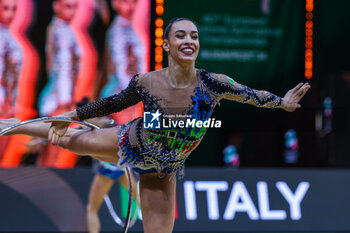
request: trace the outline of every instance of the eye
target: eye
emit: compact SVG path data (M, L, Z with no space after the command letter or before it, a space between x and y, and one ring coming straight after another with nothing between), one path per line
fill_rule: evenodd
M192 39L198 39L198 35L192 35Z
M179 38L184 38L184 35L182 34L176 34L176 37Z

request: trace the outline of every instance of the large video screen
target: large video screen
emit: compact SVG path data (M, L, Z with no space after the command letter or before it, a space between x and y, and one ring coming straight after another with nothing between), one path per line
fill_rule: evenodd
M21 120L27 120L36 117L55 116L76 108L80 104L117 93L124 89L134 75L149 71L150 63L150 0L8 0L0 1L0 118L10 118L15 117ZM16 136L11 138L2 136L0 150L0 165L7 167L20 165L24 153L30 152L33 139L25 136ZM60 167L71 167L76 161L76 157L70 155L60 156L59 149L55 149L55 153L44 152L53 156L39 156L38 165ZM142 106L137 106L132 109L127 109L127 112L111 116L118 123L124 123L140 115L142 111ZM64 157L71 157L70 162L65 161Z

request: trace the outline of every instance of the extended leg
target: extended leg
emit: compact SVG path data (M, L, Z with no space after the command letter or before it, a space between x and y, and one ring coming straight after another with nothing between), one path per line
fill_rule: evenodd
M118 159L117 155L118 149L117 144L118 140L116 128L108 128L97 130L86 130L69 128L67 132L61 139L59 145L60 146L73 152L80 155L89 155L97 159L113 163L117 163ZM31 136L39 137L47 139L50 126L50 123L35 122L30 124L24 125L18 128L13 131L9 135L19 134L23 134ZM3 129L15 123L13 119L6 120L0 120L0 129Z
M96 174L90 189L89 195L89 199L87 209L87 217L88 227L89 233L99 233L100 231L100 221L98 215L98 211L104 199L104 197L109 191L115 182L114 180L105 176L99 175L101 174Z
M176 185L176 181L174 180L169 181L169 176L165 176L164 178L158 178L157 174L151 173L153 174L146 174L140 175L140 191L141 205L143 220L143 227L145 233L171 233L174 225L175 215L175 203Z
M140 203L139 199L138 190L137 182L136 181L132 171L130 171L130 175L132 187L132 194L133 198L137 201L138 205ZM129 186L129 181L126 175L126 173L123 174L125 175L123 175L118 179L118 183L124 187L124 188L128 190Z

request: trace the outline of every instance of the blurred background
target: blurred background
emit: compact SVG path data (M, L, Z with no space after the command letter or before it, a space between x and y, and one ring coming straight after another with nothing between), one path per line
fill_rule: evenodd
M311 88L301 102L302 108L292 113L280 110L259 109L239 103L224 101L217 107L213 117L223 121L221 129L210 129L199 148L194 151L186 162L187 173L184 180L179 182L175 232L236 232L245 231L346 232L350 227L346 220L350 217L347 182L350 177L350 65L348 57L350 53L350 1L345 0L101 0L0 0L0 118L16 117L23 120L60 114L90 101L117 93L124 89L133 75L167 67L167 56L162 47L163 29L172 17L186 17L195 21L198 27L201 47L196 67L216 73L223 73L240 83L256 89L267 90L281 96L300 82L310 82ZM85 212L88 189L93 176L91 168L93 162L90 157L80 157L68 151L49 145L44 140L20 135L0 138L0 232L16 231L21 232L56 232L86 231ZM304 202L299 200L300 212L292 212L292 204L281 197L283 184L277 182L285 182L295 196L305 196ZM121 216L125 216L125 190L116 186L110 194ZM136 106L123 113L110 116L120 125L142 114L142 106ZM100 211L103 231L122 231L113 221L104 205ZM72 215L81 218L62 217L73 204L79 203ZM49 184L59 182L63 197ZM131 232L141 232L141 224L138 220ZM254 214L248 203L255 205L259 216L254 219ZM217 186L205 186L204 180L219 182ZM334 202L318 204L335 196ZM40 205L43 192L48 198ZM189 209L198 207L197 215ZM263 203L261 195L270 199ZM251 196L251 202L243 197Z

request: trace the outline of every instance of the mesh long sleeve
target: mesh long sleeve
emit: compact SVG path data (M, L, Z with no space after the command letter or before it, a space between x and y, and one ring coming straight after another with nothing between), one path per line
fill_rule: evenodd
M131 80L127 88L118 94L108 97L97 100L91 103L85 105L76 109L77 114L80 120L90 119L91 118L104 116L121 111L127 108L136 104L142 100L140 93L140 87L138 87L136 79L137 75L131 79Z
M207 88L213 95L218 97L223 96L227 99L249 104L253 105L257 107L272 108L276 108L282 104L282 98L267 91L260 90L256 90L236 82L230 78L226 76L221 76L222 80L215 79L207 72L202 72L201 77Z

